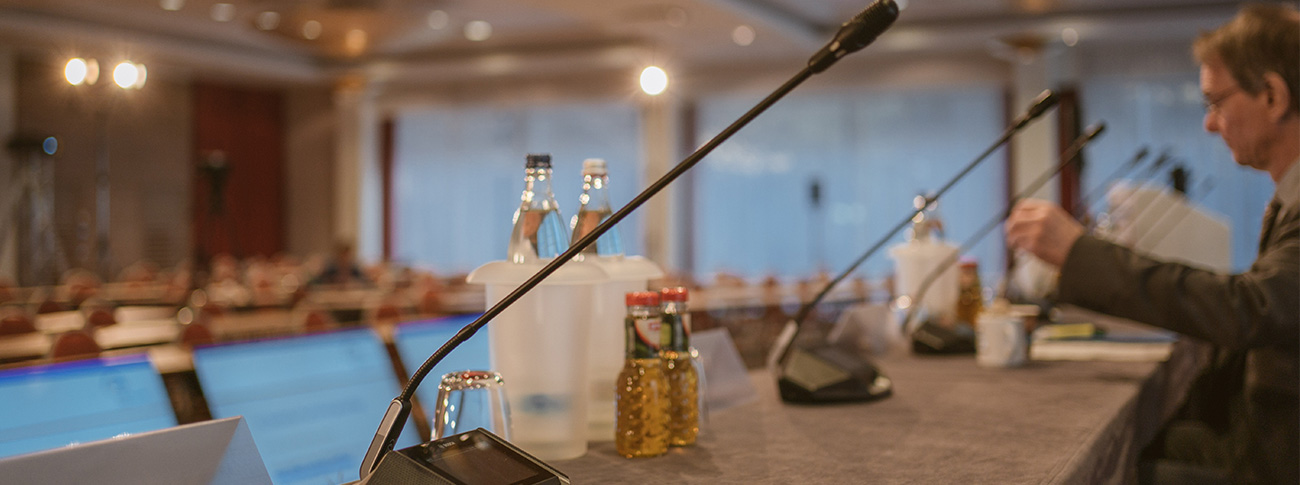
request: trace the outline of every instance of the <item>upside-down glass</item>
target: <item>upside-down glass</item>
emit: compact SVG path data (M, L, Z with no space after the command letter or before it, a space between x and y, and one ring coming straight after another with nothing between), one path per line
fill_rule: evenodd
M481 427L506 440L511 438L510 428L509 407L502 378L497 372L468 370L449 373L443 376L440 383L435 413L433 419L433 440L455 435Z

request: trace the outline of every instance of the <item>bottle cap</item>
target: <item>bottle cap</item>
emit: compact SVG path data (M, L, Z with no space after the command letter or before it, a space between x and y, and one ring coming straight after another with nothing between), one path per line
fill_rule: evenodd
M590 158L585 160L584 159L582 171L583 175L603 176L607 174L607 165L605 159Z
M547 169L551 168L551 156L548 154L528 154L526 157L526 161L525 168L543 168Z
M625 302L627 306L657 306L659 303L659 294L655 292L644 291L642 292L630 292L625 294Z
M666 301L684 302L688 300L689 296L687 288L683 287L672 287L670 288L663 288L660 293L662 301L668 302Z

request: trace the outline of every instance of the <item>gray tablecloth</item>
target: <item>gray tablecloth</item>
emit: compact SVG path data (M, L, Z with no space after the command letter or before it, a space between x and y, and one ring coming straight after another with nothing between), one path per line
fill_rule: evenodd
M1034 362L1017 369L989 369L976 366L973 357L933 357L901 355L884 358L877 363L896 384L893 397L873 403L821 406L784 405L778 398L774 381L763 371L749 375L759 392L758 401L711 415L698 446L673 450L661 457L631 460L616 456L611 442L596 444L582 458L552 463L578 483L1102 483L1132 482L1137 453L1175 408L1201 361L1191 347L1180 343L1167 363L1072 362Z

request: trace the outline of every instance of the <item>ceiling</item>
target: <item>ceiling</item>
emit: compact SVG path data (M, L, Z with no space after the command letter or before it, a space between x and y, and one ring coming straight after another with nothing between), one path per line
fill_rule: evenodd
M160 63L193 73L303 82L327 80L351 72L398 79L528 73L538 69L569 70L665 63L688 69L805 58L827 41L839 24L864 8L866 0L19 0L0 0L0 42L32 52L48 52L60 56L133 57L136 61ZM1234 13L1239 2L1213 0L896 0L904 8L897 23L869 51L874 53L925 52L995 52L1010 45L1060 44L1066 27L1078 34L1079 44L1114 42L1185 42L1199 31L1217 25ZM466 38L485 29L480 22L490 24L490 35L481 41Z

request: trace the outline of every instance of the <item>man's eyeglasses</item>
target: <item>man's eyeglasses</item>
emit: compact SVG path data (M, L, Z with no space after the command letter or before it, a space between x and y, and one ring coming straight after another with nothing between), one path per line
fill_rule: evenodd
M1232 96L1242 91L1240 87L1232 87L1219 94L1212 96L1207 95L1203 103L1204 108L1207 113L1217 112L1220 104Z

